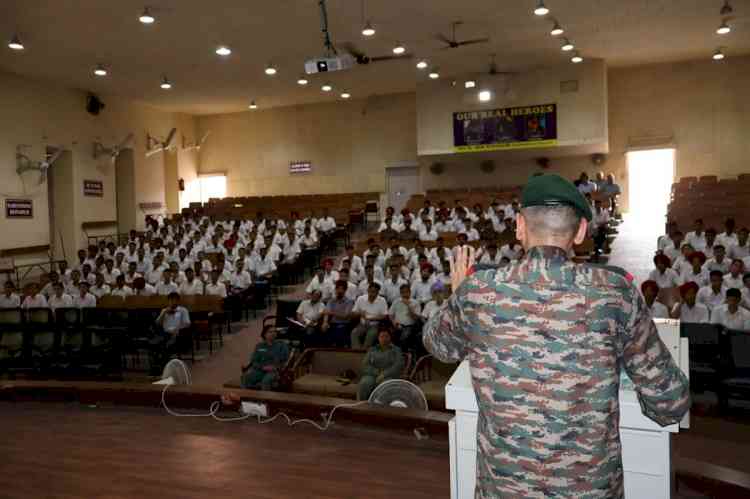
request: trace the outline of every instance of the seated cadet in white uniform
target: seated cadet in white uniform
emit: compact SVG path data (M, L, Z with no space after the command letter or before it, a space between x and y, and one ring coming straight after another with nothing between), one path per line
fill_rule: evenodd
M16 308L20 307L21 302L20 297L16 292L15 286L12 281L9 280L4 283L4 292L2 296L0 296L0 309L5 309Z
M351 348L355 349L370 348L375 342L380 322L387 318L388 307L385 299L379 296L380 290L380 284L376 282L371 282L368 287L367 294L360 296L356 301L352 311L352 317L359 317L360 321L359 325L351 332Z
M68 294L64 292L64 285L60 282L56 282L53 286L53 291L51 295L48 300L48 306L54 311L59 308L69 308L73 307L73 298Z
M334 281L328 280L325 277L325 270L321 267L317 267L315 275L307 286L305 290L307 294L308 298L312 297L313 293L317 291L321 293L322 300L327 303L334 295L335 287Z
M750 243L748 239L749 233L748 229L743 227L737 232L737 243L729 247L728 256L732 259L743 259L750 256Z
M726 256L725 247L721 244L716 244L713 248L713 258L708 259L705 265L706 269L710 272L716 270L724 274L728 273L731 262Z
M96 298L98 302L102 296L105 296L111 294L111 288L105 281L103 274L97 272L96 276L96 280L94 286L91 286L90 291Z
M730 247L738 244L737 232L734 231L736 226L734 218L728 218L725 223L725 231L717 235L717 243L723 245L725 249L729 249Z
M155 286L156 290L156 294L162 296L169 296L171 293L178 292L178 285L173 281L172 277L172 273L168 268L162 272L162 279Z
M85 281L81 281L79 289L79 293L73 297L73 306L80 309L89 308L95 308L97 301L95 295L89 292L90 288L89 283Z
M48 304L46 299L43 295L39 293L39 287L37 283L32 283L29 287L29 295L25 298L23 302L22 307L26 309L31 308L47 308Z
M439 236L438 232L433 226L431 220L425 218L424 224L419 233L419 241L436 241Z
M741 289L743 286L744 264L741 259L734 259L730 265L729 272L728 274L724 275L724 285L726 289L736 288L737 289Z
M183 296L198 295L204 295L204 284L200 279L196 278L194 270L188 267L185 271L185 279L179 287L179 294Z
M691 281L680 286L680 293L682 301L675 304L672 311L672 317L678 319L682 322L689 323L709 323L710 317L710 312L707 306L701 303L697 302L697 294L699 290L697 283Z
M681 247L681 251L677 258L673 259L672 262L671 268L680 276L686 268L691 270L691 265L689 259L690 255L695 251L689 243L683 243Z
M706 261L706 257L704 253L700 251L694 251L689 257L690 266L683 266L680 275L680 285L693 281L698 284L699 288L708 285L709 281L708 271L705 269L704 265Z
M407 280L402 277L401 272L400 264L394 261L390 265L388 276L382 284L381 293L384 297L389 305L393 304L400 296L400 289L403 284L408 284Z
M694 223L694 227L693 231L688 232L685 237L685 242L689 243L696 251L705 251L706 247L706 235L703 226L703 220L699 218Z
M723 283L723 274L719 271L715 270L710 272L709 277L709 285L701 288L697 294L697 301L707 306L711 311L716 307L723 304L725 300L726 289Z
M431 264L425 262L420 268L419 279L413 281L411 285L411 297L417 301L422 306L432 299L432 287L435 282L435 279L433 275L433 268Z
M421 314L422 319L425 323L444 308L446 304L447 287L441 282L436 282L432 287L432 300L427 303L424 307Z
M656 282L660 289L665 288L670 288L679 286L679 278L675 271L670 268L671 260L665 254L657 254L653 259L656 269L650 272L649 279Z
M641 291L644 297L646 304L651 311L652 318L663 318L667 319L670 318L669 311L665 305L656 300L659 292L659 286L654 280L647 280L641 284Z
M726 303L714 308L711 314L711 323L720 325L728 329L740 331L750 332L750 311L739 306L742 300L742 295L740 290L736 288L729 288L726 293Z
M358 298L359 294L357 286L348 279L350 279L349 270L348 268L342 268L339 272L339 279L338 283L346 283L345 297L353 301L352 303ZM334 298L335 296L335 287L336 283L334 283Z

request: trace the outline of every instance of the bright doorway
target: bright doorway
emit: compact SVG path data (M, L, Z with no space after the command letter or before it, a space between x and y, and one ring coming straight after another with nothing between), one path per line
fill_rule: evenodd
M675 148L649 150L631 151L626 153L629 179L629 212L632 218L663 225L664 223L671 192L671 187L674 181L675 167Z
M207 203L209 199L216 198L218 199L226 197L226 175L222 174L206 174L198 176L198 188L201 203Z

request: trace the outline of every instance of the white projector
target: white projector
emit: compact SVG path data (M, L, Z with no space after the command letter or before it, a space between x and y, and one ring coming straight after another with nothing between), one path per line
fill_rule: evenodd
M312 74L345 70L353 67L356 62L353 56L346 54L345 55L327 58L322 58L312 59L305 62L305 70L307 74Z

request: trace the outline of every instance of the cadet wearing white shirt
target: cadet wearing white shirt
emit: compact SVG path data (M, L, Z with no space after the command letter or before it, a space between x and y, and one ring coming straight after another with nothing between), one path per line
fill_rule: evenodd
M48 304L46 298L38 292L38 285L35 283L31 285L30 291L30 295L25 298L23 302L22 307L27 309L30 308L47 308Z
M0 298L0 309L16 308L20 307L20 296L15 293L15 286L12 281L6 281L4 285L4 292Z
M379 296L381 286L377 283L371 283L368 288L367 295L360 296L356 301L351 314L360 316L360 323L351 333L351 348L356 349L364 348L368 349L374 344L377 337L378 324L387 317L388 307L385 299Z
M676 318L685 323L708 323L710 319L710 312L707 306L696 301L697 297L697 293L699 289L697 284L691 281L680 286L680 294L682 298L682 303L676 303L672 312L672 317Z
M726 304L718 306L711 312L711 323L721 325L728 329L742 331L750 331L750 311L739 306L742 296L739 289L733 288L727 291L726 296Z
M193 269L189 268L185 270L186 278L184 282L180 285L179 290L179 295L204 295L204 286L202 281L195 278L195 274Z
M54 285L53 293L48 300L48 305L53 311L59 308L69 308L73 307L73 298L68 294L64 292L64 286L59 282Z
M723 276L720 271L712 271L710 274L710 284L700 289L697 294L697 301L704 304L711 310L724 303L726 290L723 284Z
M226 286L221 282L219 282L219 274L215 269L211 274L211 282L205 286L205 294L208 296L218 296L222 298L226 298L227 296Z
M96 308L96 297L89 292L89 285L85 282L81 282L79 293L73 297L73 307L81 309L86 308Z

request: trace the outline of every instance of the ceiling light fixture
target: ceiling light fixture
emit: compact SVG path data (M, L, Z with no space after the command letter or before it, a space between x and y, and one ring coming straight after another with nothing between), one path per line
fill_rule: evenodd
M405 53L406 51L405 47L400 43L397 43L395 47L393 49L393 53L397 55L400 55Z
M575 45L566 38L563 43L561 47L562 52L563 51L570 51L574 50L575 46Z
M253 110L257 109L258 106L257 105L255 101L253 100L248 107Z
M9 48L17 51L24 50L25 48L18 35L16 33L9 42L8 45Z
M215 51L216 54L220 56L229 56L232 52L232 51L229 47L225 46L219 46Z
M144 24L152 24L154 23L156 19L155 18L151 13L150 9L148 7L144 7L144 8L143 12L139 18L139 21Z
M266 68L265 70L265 74L271 76L277 74L277 70L273 65L269 64Z
M333 87L329 84L327 83L323 85L322 84L321 90L324 92L328 92L332 91Z
M425 69L428 67L428 63L424 60L420 60L416 65L417 68L420 69Z
M297 81L298 85L304 86L308 84L309 83L308 79L304 76L301 76Z
M108 72L106 68L101 64L98 64L94 70L95 71L93 71L96 76L101 76L99 77L107 76Z
M433 69L428 75L430 79L438 79L440 75L436 69Z
M725 59L725 55L722 50L721 48L717 48L712 57L713 59L714 60L719 61Z
M538 16L544 16L548 14L549 10L545 5L543 0L538 0L538 2L537 6L534 11L534 14Z
M345 92L341 94L341 98L344 99L349 99L351 96L351 94L347 92Z
M169 79L165 76L164 76L160 85L160 88L167 90L171 89L173 85L172 84Z
M554 24L554 25L550 32L551 37L552 36L558 36L563 35L565 31L564 30L556 20Z
M579 53L577 50L571 58L571 62L575 64L577 64L583 62L583 58Z
M476 86L476 82L473 80L466 80L464 84L465 88L468 89L475 88Z
M369 37L374 36L376 32L375 30L369 21L365 24L365 25L361 32L363 36Z
M489 90L483 90L478 93L478 100L481 102L487 102L491 100L492 98L492 92Z
M725 22L727 21L722 21L721 25L717 28L716 33L722 35L723 35L727 34L731 32L731 27Z

